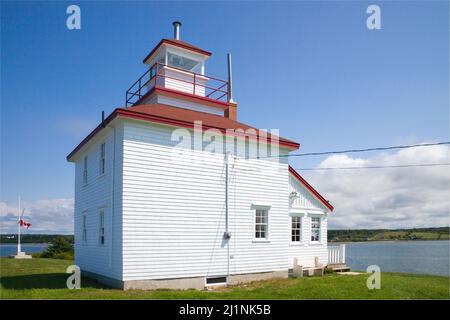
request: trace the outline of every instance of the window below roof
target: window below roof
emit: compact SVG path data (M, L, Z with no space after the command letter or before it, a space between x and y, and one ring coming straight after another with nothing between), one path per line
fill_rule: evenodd
M268 238L268 218L269 210L266 208L256 208L254 212L255 212L254 228L255 228L254 232L254 239L257 240L267 240Z
M200 73L201 69L201 62L168 52L167 55L168 65L171 66L185 70L193 72Z
M87 185L88 179L88 158L86 155L83 160L83 185Z
M302 234L301 229L302 231L302 217L300 216L292 216L291 219L291 242L301 242Z
M320 242L321 224L321 218L319 217L312 217L311 220L311 242Z

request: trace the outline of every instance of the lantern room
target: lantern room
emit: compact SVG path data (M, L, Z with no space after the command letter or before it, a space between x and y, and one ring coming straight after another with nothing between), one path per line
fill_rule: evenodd
M181 23L177 21L173 22L174 30L174 39L164 39L144 58L143 62L151 67L156 63L192 73L204 75L204 63L211 55L211 53L180 40L180 31Z
M147 103L160 103L173 104L167 102L167 96L170 95L170 99L175 99L182 100L188 97L194 98L196 103L207 104L207 105L216 104L223 114L223 110L227 109L230 101L229 82L221 79L205 75L205 62L211 55L211 53L188 43L180 40L180 31L181 23L176 21L173 23L174 29L174 39L162 39L150 53L143 59L143 63L147 66L147 71L127 90L126 97L126 106ZM162 94L166 98L161 98Z

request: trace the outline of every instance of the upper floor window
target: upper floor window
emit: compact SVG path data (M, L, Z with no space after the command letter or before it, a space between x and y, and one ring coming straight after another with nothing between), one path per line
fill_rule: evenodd
M102 143L100 147L100 154L99 167L99 171L100 175L104 174L105 172L105 152L106 144L104 143Z
M105 243L105 217L104 210L100 210L99 215L99 243L102 245L106 244Z
M83 184L87 184L88 174L88 158L89 157L85 156L83 162Z
M321 221L321 218L319 217L312 217L311 220L311 241L314 242L319 242L320 240Z
M200 62L186 57L181 56L176 54L168 53L167 57L168 61L168 65L171 66L185 70L194 72L198 73L200 72L201 64Z
M291 241L294 242L300 242L301 240L301 217L299 216L293 216L291 220Z
M255 212L255 239L268 239L268 210L266 209L256 209Z
M83 243L86 243L87 241L87 215L85 212L82 217L82 237Z

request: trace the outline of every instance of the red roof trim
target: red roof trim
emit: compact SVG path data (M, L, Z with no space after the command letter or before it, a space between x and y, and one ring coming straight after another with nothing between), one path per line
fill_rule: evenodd
M192 129L195 127L193 123L180 120L172 119L167 117L151 115L135 111L131 111L126 109L116 109L116 111L119 115L130 118L165 124ZM280 138L278 141L280 145L290 148L298 149L300 144ZM202 128L205 131L209 129L217 129L224 134L228 133L226 129L213 126L205 125L203 123ZM273 140L269 137L267 137L267 142L269 143ZM258 137L252 136L250 137L254 138L258 139ZM240 136L238 133L234 136ZM250 135L245 134L249 137Z
M105 126L118 116L127 118L132 119L142 120L151 122L164 124L192 129L194 128L194 124L190 122L174 119L167 117L152 115L148 114L121 108L117 108L106 118L104 124L100 123L67 157L67 160L69 160L92 138ZM300 145L298 143L284 139L280 137L279 138L278 142L280 146L283 146L292 149L298 149ZM202 125L203 130L213 129L217 129L224 134L228 133L226 129L207 125ZM269 137L267 137L267 142L269 143L273 140ZM254 138L258 139L259 138L253 136L250 138ZM240 136L239 133L234 136Z
M133 104L133 106L139 105L146 99L152 95L160 93L166 95L178 97L182 99L191 101L204 103L206 102L212 106L220 108L224 110L228 109L230 105L229 103L222 101L196 95L162 87L157 85L158 86L154 87L140 98L140 99Z
M289 168L289 172L304 186L321 202L331 211L333 211L334 207L309 184L304 178L300 176L301 175L294 170L290 165Z
M145 63L158 49L162 44L167 44L182 48L190 51L194 51L195 52L203 55L210 56L212 55L212 53L204 50L185 42L179 40L171 39L162 39L154 49L143 59L143 63Z

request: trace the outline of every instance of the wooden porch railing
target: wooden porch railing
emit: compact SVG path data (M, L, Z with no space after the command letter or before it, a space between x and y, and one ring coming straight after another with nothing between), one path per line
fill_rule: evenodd
M345 264L345 244L339 244L341 245L336 245L328 246L328 264L330 265L341 264Z

